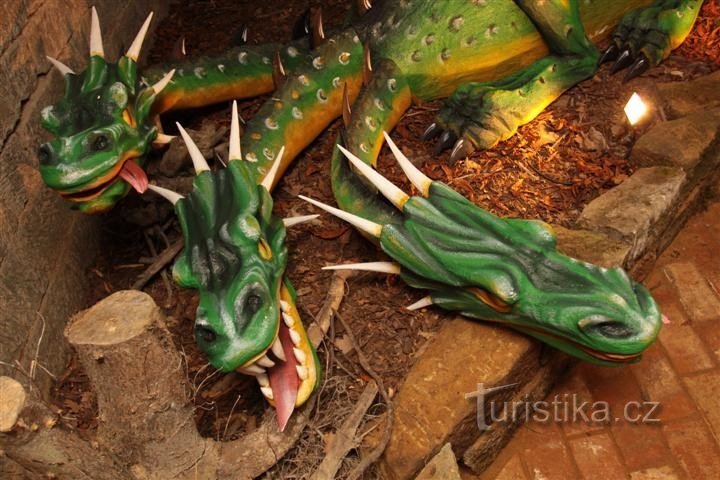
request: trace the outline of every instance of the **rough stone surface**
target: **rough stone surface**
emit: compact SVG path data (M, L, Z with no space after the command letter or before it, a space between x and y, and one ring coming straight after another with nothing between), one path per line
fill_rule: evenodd
M11 430L15 424L22 409L25 403L26 395L23 386L13 378L2 376L0 379L0 397L3 401L0 401L0 432L7 432Z
M671 118L675 118L683 116L693 112L720 106L720 70L689 82L684 81L658 84L657 88L666 113Z
M718 136L720 128L720 107L696 112L675 120L656 124L647 131L634 145L631 155L631 160L634 164L642 166L650 166L663 165L680 167L689 174L709 155L719 156L718 145Z
M613 238L630 242L632 246L628 261L633 260L643 253L658 233L658 224L662 224L674 212L673 207L678 203L682 186L686 177L685 173L680 169L668 167L653 167L640 169L620 185L590 202L583 211L577 224L581 228L602 232Z
M439 452L425 467L416 478L415 480L459 480L461 479L456 459L450 444L446 443Z
M486 388L517 382L524 385L540 367L540 349L537 343L515 332L457 317L444 325L434 338L408 375L395 400L395 419L392 436L381 463L381 469L388 478L409 479L449 441L454 450L461 453L480 435L476 414L476 400L465 396L478 390L478 383ZM497 400L512 396L512 389L497 393Z
M63 83L59 74L52 70L44 55L56 57L77 71L83 71L87 55L91 5L96 5L100 15L106 54L111 59L116 59L122 45L128 46L149 10L156 9L156 21L163 16L166 2L159 0L116 2L105 0L89 2L84 0L32 2L28 0L9 0L4 2L0 23L0 299L0 322L5 330L16 334L0 336L0 361L13 365L17 361L27 372L34 360L53 373L58 375L64 367L65 344L61 331L69 316L83 306L86 291L84 269L94 258L96 250L96 221L69 209L63 201L42 184L37 168L36 152L38 144L47 137L38 124L39 111L62 93ZM42 369L37 369L36 383L44 394L48 392L51 379ZM0 374L17 376L15 369L0 364Z
M558 238L558 250L567 255L576 258L608 268L619 266L624 266L626 259L631 248L630 244L623 241L612 238L603 233L586 230L573 230L565 228L561 226L553 225L553 228L557 234Z

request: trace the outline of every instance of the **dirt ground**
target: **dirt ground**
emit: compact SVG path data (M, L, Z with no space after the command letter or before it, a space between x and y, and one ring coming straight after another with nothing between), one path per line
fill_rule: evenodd
M638 133L652 122L634 130L627 128L621 108L633 91L646 92L655 81L684 81L720 68L720 6L708 1L690 39L664 63L625 85L620 76L609 76L605 67L595 76L570 90L531 123L521 128L519 134L490 151L473 153L468 160L448 165L449 151L435 158L431 144L419 138L441 105L439 101L411 108L397 128L393 137L407 155L420 160L424 171L431 177L448 183L465 196L498 215L541 219L570 227L586 203L633 173L626 159ZM403 309L424 295L403 285L397 278L365 273L350 279L340 314L353 331L360 347L392 393L397 390L410 366L446 315L434 309L411 313ZM253 379L232 373L224 376L210 367L195 345L193 331L197 294L176 287L167 273L154 279L144 288L165 311L178 347L184 353L194 394L199 431L220 440L236 438L253 428L266 406ZM279 1L198 0L173 3L172 12L160 25L149 62L162 61L184 35L190 55L218 53L226 49L245 23L250 26L250 43L288 40L294 23L309 5L307 1ZM88 299L88 306L111 293L130 287L156 255L181 236L171 208L150 195L140 198L133 194L103 218L103 255L89 273L96 287ZM343 330L337 323L319 354L326 363L326 378L313 420L299 444L273 473L274 477L297 478L310 471L322 459L324 446L369 379L360 366ZM326 264L383 259L381 253L345 225L323 214L320 221L290 229L288 274L298 292L300 313L308 319L319 313L331 276L319 268ZM328 175L331 152L338 130L337 121L307 149L287 172L274 195L278 216L315 212L295 196L305 194L333 204ZM64 423L89 436L95 427L96 404L86 377L73 357L55 390L55 404L62 412ZM229 105L220 105L163 119L168 126L174 119L193 129L226 127L229 122ZM322 3L327 30L342 23L347 1L333 0ZM399 184L405 184L388 152L383 151L378 168ZM242 102L240 114L249 119L266 98ZM173 180L180 190L190 184L190 171L185 169ZM163 172L159 157L148 169L151 180Z

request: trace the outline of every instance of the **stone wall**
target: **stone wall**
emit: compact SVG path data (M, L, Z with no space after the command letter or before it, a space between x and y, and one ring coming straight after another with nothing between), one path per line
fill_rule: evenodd
M52 381L51 375L59 375L64 367L66 348L62 333L67 318L83 306L88 279L86 268L96 257L98 220L73 211L54 193L43 186L37 167L36 151L41 141L47 138L38 121L40 109L62 94L63 83L60 74L52 69L45 55L58 58L76 71L83 71L87 60L90 17L90 8L94 3L99 13L107 58L115 60L122 48L129 45L149 11L155 10L155 23L163 16L166 2L159 0L135 0L120 2L97 0L93 3L83 0L5 0L0 18L0 363L0 375L8 375L26 383L35 362L34 381L41 393L47 394Z

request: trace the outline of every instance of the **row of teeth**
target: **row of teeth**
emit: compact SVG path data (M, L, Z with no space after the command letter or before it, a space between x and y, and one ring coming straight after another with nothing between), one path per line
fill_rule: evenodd
M282 300L280 302L282 312L281 314L284 322L288 328L290 337L294 345L293 350L294 355L297 362L296 369L298 377L302 380L307 379L308 375L307 356L304 351L300 348L301 338L301 334L294 329L296 323L290 312L291 308L290 304ZM251 364L238 369L239 372L254 376L256 377L263 395L270 400L274 399L273 393L269 383L269 378L265 369L275 366L275 362L266 355L263 356ZM279 336L272 345L271 350L278 359L286 362L286 357Z

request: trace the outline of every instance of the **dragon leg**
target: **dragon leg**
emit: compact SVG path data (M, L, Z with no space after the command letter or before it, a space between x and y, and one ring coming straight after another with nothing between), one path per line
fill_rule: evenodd
M443 109L439 112L436 122L426 131L426 138L440 135L437 151L453 147L451 162L464 156L476 148L487 149L513 135L519 126L530 121L568 88L593 74L597 69L598 52L587 37L579 14L577 2L560 0L540 1L517 0L517 4L532 20L550 49L551 54L503 79L489 82L473 82L460 85L448 99Z
M626 81L641 74L649 68L656 65L670 54L672 50L681 44L690 32L702 4L702 0L658 0L651 6L638 8L630 12L622 19L613 36L613 42L601 57L601 62L616 60L611 69L613 73L630 66L624 80Z
M391 130L411 104L411 96L410 89L405 78L394 63L389 60L383 60L375 66L371 77L352 106L352 111L345 114L346 122L345 129L338 142L345 145L351 151L358 152L358 156L367 164L374 166L383 143L382 132ZM388 207L387 203L375 194L376 190L372 185L365 182L352 171L345 157L336 148L333 153L331 171L332 188L337 203L343 210L384 223L392 223L398 220L396 211Z

